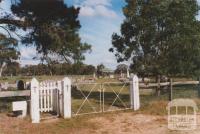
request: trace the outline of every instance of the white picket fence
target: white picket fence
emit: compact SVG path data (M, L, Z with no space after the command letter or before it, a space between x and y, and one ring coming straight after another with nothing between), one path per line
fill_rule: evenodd
M72 100L71 93L71 80L68 78L66 76L63 80L59 81L44 81L39 83L35 78L32 79L31 84L31 115L32 123L39 123L40 121L40 112L49 112L53 111L57 113L59 115L65 118L71 118L72 114L71 105ZM139 87L139 82L138 77L135 75L130 77L130 104L131 104L130 108L134 110L138 110L140 108ZM114 93L116 94L116 98L115 99L113 103L118 99L120 99L118 94ZM88 96L84 96L85 98L84 102L88 101L88 97L90 94ZM90 92L91 94L92 90L92 88ZM80 108L81 108L84 103L83 103ZM119 91L123 90L123 88Z
M71 80L66 77L61 81L44 81L39 83L35 78L32 79L31 84L31 113L32 123L39 123L40 121L40 112L51 112L51 111L55 112L59 115L65 118L71 118Z

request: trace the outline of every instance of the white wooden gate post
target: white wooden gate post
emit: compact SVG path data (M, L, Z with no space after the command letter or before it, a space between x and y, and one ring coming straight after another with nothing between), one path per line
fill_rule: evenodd
M131 75L130 88L130 97L131 105L131 109L136 110L138 110L140 108L140 104L139 89L139 80L137 76L138 75L133 75L132 77Z
M63 110L64 116L63 114L64 118L71 118L71 80L67 77L66 76L63 80Z
M35 79L37 78L33 78L31 82L31 115L32 123L38 123L40 122L40 118L39 103L39 82Z

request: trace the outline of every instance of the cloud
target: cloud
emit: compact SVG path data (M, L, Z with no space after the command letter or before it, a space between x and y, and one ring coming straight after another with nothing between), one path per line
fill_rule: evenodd
M27 59L25 60L21 60L17 62L19 62L21 66L30 65L36 65L40 63L40 61L39 60L35 60Z
M111 6L111 0L85 0L83 3L83 5L91 6L102 5L107 6Z
M80 16L83 17L90 17L99 16L109 18L117 18L117 14L116 13L112 8L111 0L85 0L81 2L79 2L81 1L77 2L76 6L81 8L80 11Z
M113 18L117 18L117 15L114 11L110 10L104 6L100 5L98 5L97 7L96 5L96 9L97 13L101 16L104 16L109 18L109 17Z
M35 47L27 47L21 46L20 49L21 56L19 62L21 66L30 65L36 65L40 63L40 60L32 60L34 59L32 58L37 56L37 52Z
M95 16L95 14L96 14L94 9L90 7L86 6L82 6L84 7L81 7L80 14L80 16Z
M21 58L24 59L31 59L36 56L36 52L37 53L35 48L33 47L22 47L20 48Z

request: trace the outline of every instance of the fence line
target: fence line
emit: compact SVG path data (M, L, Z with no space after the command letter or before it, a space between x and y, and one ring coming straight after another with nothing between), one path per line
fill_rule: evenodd
M143 83L139 83L139 87L144 88L156 87L161 86L169 86L170 84L170 82L164 82L160 83L145 83L147 84ZM173 86L178 85L198 85L199 83L199 81L179 81L175 82L172 82L172 84Z
M30 92L31 94L30 90L25 90L21 91L0 91L0 98L7 97L17 97L17 96L21 97L26 96L30 96Z
M22 91L0 91L0 98L7 97L15 97L30 96L31 92L30 94L30 90L24 90ZM163 83L158 84L160 83L146 83L148 84L143 83L139 83L139 87L141 88L145 88L158 87L158 85L163 86L170 86L170 82L161 82ZM198 85L199 83L199 81L179 81L175 82L172 82L172 84L173 86L178 85ZM82 84L93 84L91 83L79 83ZM111 83L118 83L116 82L109 82ZM73 83L72 87L74 85ZM107 83L108 83L108 82L104 82ZM128 83L127 81L126 83Z
M26 96L30 96L31 94L31 118L33 123L39 123L40 121L40 112L47 112L54 111L58 113L65 118L71 118L72 113L71 106L72 101L71 90L71 86L75 85L71 85L71 81L69 78L65 77L63 80L59 81L47 81L39 82L34 78L31 82L31 90L15 91L6 91L0 92L0 97ZM139 88L144 88L142 87L148 88L153 87L170 86L169 95L169 100L172 100L172 86L175 85L189 85L194 84L196 85L200 83L199 81L184 81L172 82L172 79L170 82L156 83L139 83L138 77L135 75L131 77L129 82L115 82L93 83L79 83L82 84L88 84L95 85L87 92L89 92L87 95L83 93L83 91L77 87L77 88L80 92L81 93L84 100L76 112L75 115L79 115L81 113L79 113L85 102L88 102L91 107L93 108L92 104L90 103L88 98L95 88L96 88L97 84L101 85L98 90L99 92L100 90L99 96L100 108L102 107L101 111L99 112L105 112L110 111L110 109L116 101L118 101L122 103L124 107L124 109L129 109L138 110L140 107L140 101ZM130 107L126 105L120 97L120 94L124 88L127 84L130 84L129 94L130 96ZM105 92L103 92L109 89L112 92L114 96L114 100L111 100L111 104L109 105L108 110L105 110L104 106L105 100ZM111 88L110 84L123 84L123 85L120 89L119 87L119 92L116 92L113 87ZM97 109L93 109L93 113L97 113Z

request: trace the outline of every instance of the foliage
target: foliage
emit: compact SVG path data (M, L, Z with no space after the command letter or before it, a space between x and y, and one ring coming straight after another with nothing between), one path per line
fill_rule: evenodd
M17 42L14 38L9 38L2 34L0 34L0 69L1 67L0 72L0 77L2 74L2 72L6 65L8 66L9 64L9 66L13 64L17 64L16 61L18 58L19 60L20 53L16 50Z
M199 7L196 0L139 0L126 0L127 5L124 7L123 11L126 18L121 26L121 34L114 33L112 37L112 41L113 47L109 50L114 53L117 58L118 62L126 61L130 60L132 63L131 67L133 71L144 74L152 74L156 75L160 74L167 75L197 75L199 71L200 65L200 37L199 33L200 24L196 17L199 11Z
M119 64L121 65L118 65L115 71L115 73L122 73L120 72L126 73L128 68L128 66L124 64Z
M27 66L23 67L20 68L19 74L25 76L42 75L92 75L95 71L95 67L91 65L79 64L75 64L61 63L52 64L51 68L49 68L49 66L44 64L32 65Z
M98 64L100 65L97 65L97 75L98 77L103 75L103 69L106 67L102 64Z

